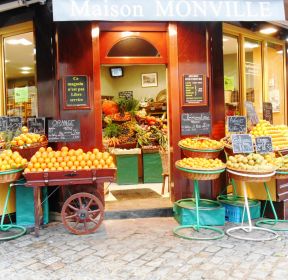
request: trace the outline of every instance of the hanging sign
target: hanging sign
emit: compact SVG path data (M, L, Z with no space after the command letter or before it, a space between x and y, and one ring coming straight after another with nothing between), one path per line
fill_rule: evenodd
M195 75L184 75L183 82L183 105L186 106L192 105L193 106L204 106L208 104L207 98L206 87L206 75L197 74Z
M263 105L263 119L270 122L272 125L273 123L273 108L272 103L268 102L264 102Z
M252 124L255 125L259 122L259 119L254 107L253 103L250 101L246 101L245 104L246 109L247 113L247 115Z
M28 131L31 133L41 134L45 134L45 119L44 117L42 118L28 118L27 121Z
M246 117L242 116L229 116L228 119L228 132L246 133L247 131L247 126Z
M206 112L204 113L182 113L181 116L181 134L184 135L193 135L210 134L211 130L211 117L210 113Z
M267 154L272 152L273 151L272 138L269 136L262 136L260 137L256 137L255 140L256 148L256 152L260 154Z
M233 153L253 153L254 151L254 149L251 135L247 134L232 134L231 137L232 141Z
M53 0L53 17L54 21L92 21L96 20L101 21L276 21L285 20L284 0L248 0L238 0L233 1L229 0L180 0L124 0Z
M48 141L51 142L77 142L81 140L80 133L80 124L79 120L48 120Z
M0 132L3 132L7 130L8 122L8 118L4 116L2 117L0 117Z
M8 123L7 130L10 131L14 132L18 130L19 129L21 129L22 125L22 118L20 117L9 117L8 119Z

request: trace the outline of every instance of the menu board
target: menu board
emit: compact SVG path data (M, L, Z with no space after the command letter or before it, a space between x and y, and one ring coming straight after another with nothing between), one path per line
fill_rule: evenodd
M5 117L0 117L0 132L3 132L7 130L8 120L8 118L4 116Z
M254 152L254 149L251 135L247 134L233 134L231 135L232 141L233 153L250 153Z
M271 153L273 151L272 138L269 136L262 136L260 137L256 137L255 140L256 148L256 152L260 154L264 154Z
M205 112L203 113L182 113L181 116L181 134L184 135L195 135L206 134L210 134L211 130L211 116L209 112Z
M273 107L272 103L268 102L264 102L263 105L263 119L270 122L272 125L273 123Z
M255 110L253 103L249 101L246 101L245 103L247 114L248 117L253 125L256 125L259 121L258 116Z
M27 120L27 124L29 132L39 134L45 134L45 118L28 118Z
M129 99L133 99L133 91L122 91L118 93L119 97L120 98Z
M183 84L184 82L183 89L183 96L184 94L183 101L183 105L186 106L184 105L204 106L208 104L206 90L206 76L201 74L196 74L192 75L184 75Z
M80 124L79 120L48 120L48 141L51 142L77 142L81 140L80 128Z
M8 131L12 131L14 132L18 130L19 129L21 129L22 125L22 118L20 117L8 117L8 124L7 129Z
M247 131L247 120L245 116L229 116L228 119L228 132L246 133Z
M76 75L74 76L66 76L64 80L64 109L83 109L90 108L89 105L89 96L88 81L88 77L83 75Z

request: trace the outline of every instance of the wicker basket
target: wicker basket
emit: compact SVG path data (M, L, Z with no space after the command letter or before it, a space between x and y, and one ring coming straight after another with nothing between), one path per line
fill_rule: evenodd
M247 182L267 182L271 180L271 179L275 174L275 170L268 171L262 172L249 171L245 170L245 171L237 169L227 168L227 172L229 173L230 178L235 180Z
M21 148L17 146L11 146L11 150L14 152L17 151L22 157L27 159L29 161L34 154L42 147L46 147L45 148L48 146L48 141L44 141L44 142L32 144L28 147L24 148Z
M20 169L16 169L4 171L0 172L0 183L8 183L16 181L20 178L23 170L22 168Z
M288 169L280 169L276 170L276 172L274 178L277 179L281 180L286 179L288 179Z
M218 157L220 153L223 149L224 148L216 149L218 150L206 149L190 149L180 145L178 146L183 150L183 154L187 157L197 157L210 159L214 159Z
M168 152L163 152L159 151L159 152L161 159L162 166L162 170L164 174L168 174L169 172L169 157Z

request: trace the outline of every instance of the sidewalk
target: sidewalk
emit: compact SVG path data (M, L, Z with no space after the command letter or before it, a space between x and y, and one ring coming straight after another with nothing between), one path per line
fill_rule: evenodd
M280 237L275 241L258 242L240 241L226 236L222 239L213 241L193 241L181 239L173 236L172 230L177 224L173 218L147 218L145 219L110 220L104 221L100 228L95 234L84 236L76 236L67 232L61 223L50 224L48 228L41 230L41 236L37 239L31 234L19 238L11 241L0 243L0 279L10 280L37 280L52 280L56 279L85 280L105 279L110 280L139 280L146 279L152 280L219 279L288 279L288 233L279 233Z

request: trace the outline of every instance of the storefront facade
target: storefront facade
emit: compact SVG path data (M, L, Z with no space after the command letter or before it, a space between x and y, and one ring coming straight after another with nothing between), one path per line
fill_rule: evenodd
M47 1L46 5L38 5L2 13L0 31L10 25L33 21L36 55L36 68L38 116L56 119L78 119L81 124L81 143L71 143L70 147L81 147L86 149L103 148L102 136L101 83L101 65L157 64L165 65L167 72L168 109L170 148L170 179L172 201L191 196L193 186L189 180L183 178L173 165L182 156L177 143L185 136L181 134L181 113L211 113L211 138L220 139L225 136L225 116L229 114L228 103L233 103L231 91L238 91L236 113L245 114L245 101L251 101L246 90L252 86L248 85L246 62L250 62L245 54L244 42L257 41L261 47L257 58L262 62L257 70L261 72L259 80L253 82L255 94L254 100L260 118L262 111L261 103L270 101L269 86L279 89L278 97L277 102L279 111L272 116L277 123L287 123L286 54L285 40L276 39L271 36L262 37L244 28L248 26L239 22L234 26L221 22L205 21L208 11L204 13L205 6L189 6L189 1L179 1L178 6L163 6L165 2L157 1L158 13L162 13L162 20L156 22L155 18L141 20L146 8L137 4L129 6L123 2L120 7L109 6L105 0L102 5L87 6L91 2L85 1L85 6L80 6L79 1L72 1L71 13L80 17L84 15L87 19L72 20L61 18L61 13L55 15L55 11L63 11L66 7L55 6L53 22L52 1ZM66 107L63 89L63 78L72 75L82 75L88 77L89 103L88 108ZM157 55L145 57L134 56L109 56L109 53L120 41L136 38L149 42L157 51ZM206 80L206 101L202 104L185 104L183 80L185 75L203 75ZM252 18L266 17L275 20L265 5L257 8L249 6L228 7L223 4L219 9L225 8L227 19L235 18L236 11L242 11L238 16L243 19L246 11ZM226 179L224 174L220 179L208 184L204 191L206 196L215 198L225 186ZM231 49L236 49L236 55L231 58L234 62L228 63L232 70L228 69L225 53L225 37L235 39L237 46L232 45ZM277 78L272 81L271 70L274 64L269 63L275 55L270 50L282 51L281 59L277 61ZM224 79L230 79L233 75L233 88L224 89ZM2 105L2 114L7 114L5 100ZM194 21L189 20L190 14L199 19ZM109 22L106 17L118 14ZM66 1L54 1L61 6ZM98 13L103 13L103 18L94 16ZM11 18L16 21L10 24ZM121 21L121 16L126 19ZM209 13L213 16L213 10Z

